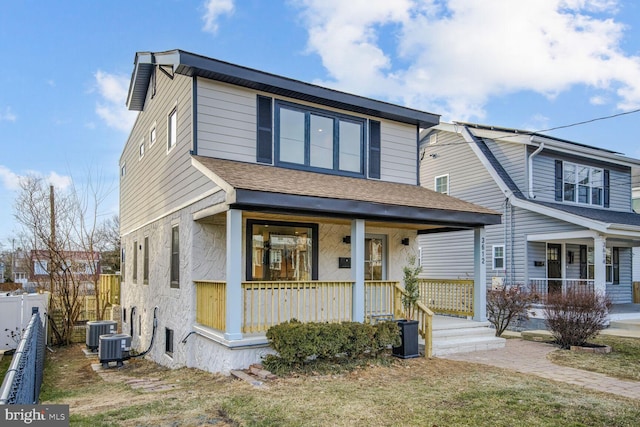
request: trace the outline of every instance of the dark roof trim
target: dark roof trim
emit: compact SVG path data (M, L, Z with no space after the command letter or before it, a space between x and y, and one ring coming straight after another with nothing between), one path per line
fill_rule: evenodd
M148 68L161 64L174 66L174 72L192 77L198 76L295 99L344 110L410 124L414 124L422 128L428 128L439 123L439 115L355 95L276 75L179 50L158 53L142 52L136 53L135 66L130 85L127 105L129 109L140 111L144 106L144 102L151 75Z
M369 220L386 221L395 221L409 223L439 225L465 228L497 224L501 224L501 215L433 209L429 209L342 199L330 199L326 198L236 189L236 199L231 207L247 210L309 214L346 218L350 219L355 217Z
M417 234L419 235L434 234L447 232L466 231L470 230L472 228L466 227L442 227L444 228L430 229L418 230Z

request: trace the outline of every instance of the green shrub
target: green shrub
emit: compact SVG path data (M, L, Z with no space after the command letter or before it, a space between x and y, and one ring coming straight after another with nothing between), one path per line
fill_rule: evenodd
M395 322L383 322L373 325L355 322L331 323L302 323L294 319L290 321L271 327L266 335L272 347L278 354L265 356L264 363L266 368L275 372L282 372L283 368L294 369L299 368L310 362L325 361L341 364L357 359L378 357L380 353L400 344L399 330Z

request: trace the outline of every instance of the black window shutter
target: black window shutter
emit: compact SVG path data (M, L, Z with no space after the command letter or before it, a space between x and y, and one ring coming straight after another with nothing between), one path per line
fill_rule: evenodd
M381 168L381 141L380 122L374 121L369 121L369 178L380 178Z
M563 164L561 160L556 160L555 163L555 201L563 201Z
M612 249L612 253L613 261L612 259L613 275L613 283L615 284L619 284L620 282L620 276L619 278L620 273L619 252L619 248L617 247L613 247Z
M272 98L258 95L257 106L257 162L272 164L272 159Z
M604 172L604 187L603 192L604 206L605 208L609 208L610 204L610 171L605 169Z
M579 249L580 257L580 279L587 279L587 246L585 245L580 245L580 251Z

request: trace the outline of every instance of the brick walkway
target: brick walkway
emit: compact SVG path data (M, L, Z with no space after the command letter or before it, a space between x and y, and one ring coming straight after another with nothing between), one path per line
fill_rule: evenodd
M636 399L640 399L640 382L613 378L606 375L554 364L547 359L547 354L559 348L549 344L518 339L507 339L505 348L493 350L454 354L441 356L446 359L476 363L494 366L534 375L548 379L581 386L590 389Z

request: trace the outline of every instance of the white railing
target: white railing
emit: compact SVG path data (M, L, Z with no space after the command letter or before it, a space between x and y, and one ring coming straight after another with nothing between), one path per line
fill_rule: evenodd
M569 291L583 293L590 293L594 292L594 280L590 279L542 278L529 278L529 287L530 291L534 292L544 299L550 294L557 293L565 294Z

